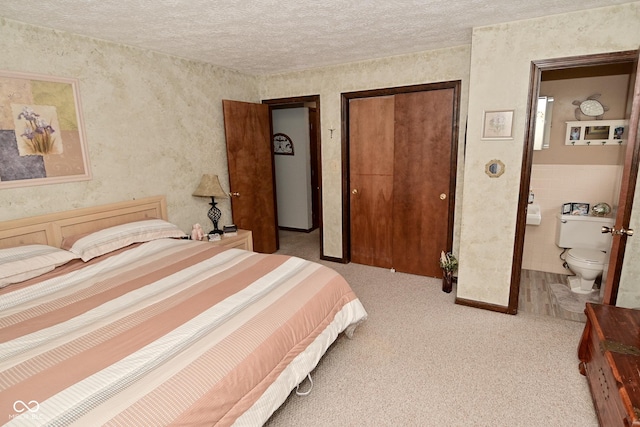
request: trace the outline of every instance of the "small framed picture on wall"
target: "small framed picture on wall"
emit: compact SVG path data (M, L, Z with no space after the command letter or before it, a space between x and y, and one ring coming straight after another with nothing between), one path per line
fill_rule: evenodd
M504 110L500 111L485 111L484 115L482 135L482 139L486 140L495 139L513 139L513 124L514 110Z

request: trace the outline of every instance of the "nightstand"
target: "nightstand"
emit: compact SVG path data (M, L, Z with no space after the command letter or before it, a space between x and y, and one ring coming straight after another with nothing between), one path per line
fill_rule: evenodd
M253 251L253 247L252 232L248 230L239 230L237 231L237 235L222 235L221 240L213 241L208 242L218 246L230 248L235 248Z

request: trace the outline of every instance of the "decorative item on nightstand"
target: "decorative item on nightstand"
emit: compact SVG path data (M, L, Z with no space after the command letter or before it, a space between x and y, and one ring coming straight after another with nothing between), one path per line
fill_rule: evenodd
M238 230L236 225L234 224L229 224L231 225L226 225L223 227L223 231L225 235L229 236L233 236L238 234L237 232Z
M222 230L218 229L218 222L221 217L221 212L217 206L214 198L227 198L228 196L222 188L217 175L204 174L201 179L198 188L194 191L193 196L206 197L211 197L211 207L209 210L207 215L212 222L214 229L208 234L223 234Z

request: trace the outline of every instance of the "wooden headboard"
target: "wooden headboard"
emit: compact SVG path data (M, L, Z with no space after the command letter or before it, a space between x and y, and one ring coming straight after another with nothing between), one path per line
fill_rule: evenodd
M0 222L0 248L4 248L29 244L46 244L51 246L60 247L63 239L68 236L87 233L109 227L125 223L148 218L158 218L167 220L166 200L164 196L156 196L140 199L43 215L32 217Z

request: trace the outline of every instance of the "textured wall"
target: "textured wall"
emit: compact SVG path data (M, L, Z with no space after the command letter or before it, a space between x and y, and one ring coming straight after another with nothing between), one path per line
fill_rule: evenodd
M640 45L640 2L623 5L473 29L470 81L468 129L460 242L460 264L457 293L459 297L504 306L508 305L516 219L531 61L545 59L635 49ZM483 110L508 110L515 109L514 124L514 141L484 141L480 139ZM505 174L497 179L488 178L484 172L484 164L495 157L506 164ZM625 259L625 270L635 270L635 278L640 272L637 251ZM606 22L616 25L599 25Z
M208 206L206 199L191 196L203 173L219 174L223 188L228 189L228 179L221 100L225 98L257 102L257 83L254 78L201 63L183 60L160 54L0 19L0 69L74 78L78 79L86 136L93 179L89 181L0 190L0 220L4 220L160 194L166 194L170 220L186 230L195 222L201 222L206 229L212 225L206 216ZM228 199L218 204L223 212L223 223L230 218L230 204Z
M324 255L335 257L342 257L342 184L341 163L342 159L341 134L341 93L346 92L456 80L462 80L460 123L460 141L464 141L464 135L467 99L470 46L462 46L453 48L363 62L354 63L302 72L281 74L263 77L261 84L261 99L267 99L320 94L321 100L322 186ZM458 173L461 178L463 167L463 149L459 149ZM457 193L460 194L463 182L459 179ZM333 138L330 130L333 129Z

